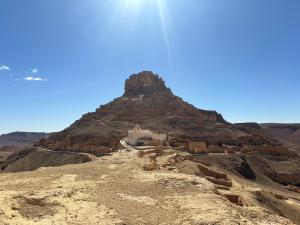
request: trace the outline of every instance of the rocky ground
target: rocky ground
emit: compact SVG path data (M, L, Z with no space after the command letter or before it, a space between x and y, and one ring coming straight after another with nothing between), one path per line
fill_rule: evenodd
M41 168L33 172L5 173L0 173L0 224L20 225L33 224L51 225L76 224L105 224L131 225L142 224L155 225L162 224L166 225L173 224L183 225L194 224L225 224L276 224L281 225L299 223L300 202L297 194L285 192L279 188L273 190L239 178L229 173L225 174L201 163L196 163L185 159L187 154L168 149L159 152L150 150L140 151L135 150L129 151L124 150L111 155L98 158L88 163L51 168ZM290 215L282 215L282 207L289 210ZM289 216L290 220L281 216Z

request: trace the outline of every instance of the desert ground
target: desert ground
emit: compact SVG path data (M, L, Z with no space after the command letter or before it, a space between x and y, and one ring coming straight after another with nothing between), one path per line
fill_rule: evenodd
M177 160L189 153L168 149L158 154L150 150L132 150L124 149L110 155L97 158L88 163L42 168L31 172L9 173L0 173L0 225L25 225L29 224L54 225L74 224L129 225L167 225L176 224L180 225L209 224L236 224L251 225L255 224L276 225L294 224L292 221L280 216L280 208L289 205L292 218L296 221L300 206L298 196L292 194L277 192L250 182L246 184L245 181L228 173L228 178L232 184L230 188L226 185L216 185L208 176L200 175L196 176L191 173L197 165L193 162ZM258 194L265 199L273 199L268 206L277 205L277 210L262 204L257 198Z

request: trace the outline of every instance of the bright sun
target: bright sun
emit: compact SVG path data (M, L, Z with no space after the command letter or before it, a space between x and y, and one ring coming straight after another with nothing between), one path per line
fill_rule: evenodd
M149 6L151 5L155 5L155 4L159 6L160 4L161 6L163 1L164 3L164 0L120 0L121 4L128 9L133 9L135 10L142 6L149 5Z
M137 10L141 7L148 7L155 6L155 4L158 8L162 8L165 3L166 0L114 0L114 2L117 2L120 7L126 10Z
M118 23L125 21L129 22L133 26L137 23L144 18L143 12L148 11L152 11L153 21L160 21L161 32L164 39L165 46L169 56L169 60L171 58L168 30L170 25L168 22L167 4L167 0L109 0L110 4L114 6L115 10L112 16L110 27L116 27Z

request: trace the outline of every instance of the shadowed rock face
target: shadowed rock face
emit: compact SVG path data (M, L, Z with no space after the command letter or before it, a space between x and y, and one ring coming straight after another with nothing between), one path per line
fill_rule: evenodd
M127 131L138 124L143 128L159 132L168 132L169 136L182 138L186 140L207 141L211 143L217 143L221 142L227 144L252 143L267 144L270 142L261 135L254 135L237 128L224 120L221 114L214 111L201 110L186 102L174 95L161 78L151 72L146 71L130 76L125 83L125 92L122 96L105 105L100 106L95 112L83 115L82 118L63 131L51 135L49 139L41 141L40 145L49 149L87 152L99 155L110 152L118 148L119 140L127 136Z

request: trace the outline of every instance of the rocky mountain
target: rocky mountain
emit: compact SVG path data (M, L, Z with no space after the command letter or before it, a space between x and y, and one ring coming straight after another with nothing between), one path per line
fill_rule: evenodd
M0 148L3 147L7 146L24 147L24 146L32 144L38 141L40 139L49 137L47 136L49 135L45 133L29 132L13 132L11 133L0 135Z
M165 145L185 151L201 154L206 153L224 154L219 160L218 155L212 159L216 165L238 173L247 179L252 178L264 183L276 182L285 185L300 185L300 162L298 154L284 146L277 136L255 123L232 124L228 122L218 112L199 109L173 94L171 89L167 87L161 77L150 72L146 71L131 76L126 80L124 94L120 97L105 105L101 105L95 112L85 114L71 126L60 132L51 134L49 138L42 140L35 146L57 151L66 151L90 153L100 156L121 149L120 140L127 136L127 132L137 124L146 129L159 132L167 132L168 140ZM212 156L203 155L208 162ZM252 167L254 171L251 173Z
M62 151L88 153L100 156L122 149L120 141L127 136L129 130L138 124L143 128L168 134L168 140L163 144L172 148L192 153L196 159L200 153L203 160L212 161L215 165L239 174L246 179L255 179L259 182L264 183L276 182L285 185L300 186L300 165L299 154L292 148L284 144L282 140L264 126L254 123L230 124L218 112L199 109L190 104L173 94L160 77L147 70L129 77L125 83L125 91L122 96L105 105L100 106L96 111L85 115L63 131L51 134L48 138L41 140L33 146L51 151ZM11 155L15 162L22 159L18 155ZM295 126L287 129L295 131Z
M256 145L268 144L275 145L279 143L276 140L269 138L258 132L248 132L225 121L221 114L214 111L210 111L199 109L190 104L173 94L160 77L147 70L138 74L134 74L127 79L125 83L125 92L122 96L105 105L100 106L95 112L86 114L80 119L66 129L61 132L52 134L48 139L40 142L40 146L55 150L82 151L100 155L104 153L111 152L118 148L119 144L119 140L127 136L127 132L137 124L144 128L160 132L167 132L175 144L179 142L186 143L190 141L204 141L212 145L231 145L238 146L243 144L247 145L258 144Z

